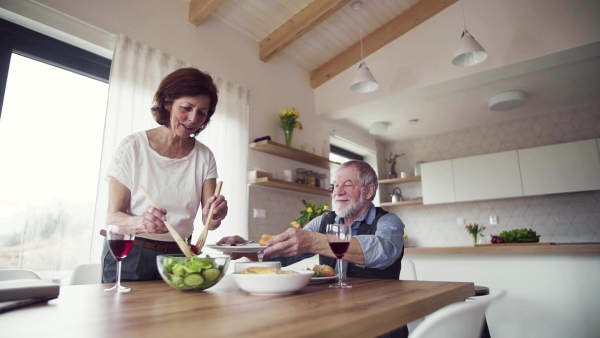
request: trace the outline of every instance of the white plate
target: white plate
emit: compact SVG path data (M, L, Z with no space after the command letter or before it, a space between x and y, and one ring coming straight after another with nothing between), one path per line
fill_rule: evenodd
M306 286L310 282L313 272L305 270L293 270L299 273L297 274L247 274L233 273L232 276L241 289L253 295L287 295L298 291Z
M260 251L266 248L266 246L261 246L258 244L254 243L250 243L250 244L231 246L222 246L214 244L210 245L206 245L206 247L223 252L247 253L251 253Z
M336 281L338 277L336 276L331 276L329 277L312 277L309 284L332 283L330 282Z

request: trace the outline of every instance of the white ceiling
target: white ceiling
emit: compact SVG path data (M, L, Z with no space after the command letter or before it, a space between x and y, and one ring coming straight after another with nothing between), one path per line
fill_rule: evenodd
M325 118L366 131L372 122L390 122L389 131L374 138L386 142L397 141L562 110L600 101L600 3L596 0L578 0L579 5L572 5L570 0L463 0L452 5L390 44L365 59L381 86L375 94L356 94L347 88L355 70L349 69L317 88L317 113ZM420 1L418 0L363 0L363 8L357 12L348 4L286 48L282 54L302 68L310 72L359 41L359 29L364 37ZM259 42L313 1L311 0L225 0L213 15ZM496 53L482 64L468 69L451 66L450 59L463 27L461 5L464 9L469 29L489 53ZM495 113L488 108L489 95L506 90L523 90L529 94L525 106L509 111ZM386 70L384 65L401 62L402 49L408 50L421 64L404 62L409 71L399 75L399 71ZM432 37L428 46L422 36L436 29L449 37ZM417 37L423 39L416 45L423 51L420 55L411 44ZM443 44L444 50L431 53ZM416 118L418 123L407 122ZM425 69L418 70L425 63Z

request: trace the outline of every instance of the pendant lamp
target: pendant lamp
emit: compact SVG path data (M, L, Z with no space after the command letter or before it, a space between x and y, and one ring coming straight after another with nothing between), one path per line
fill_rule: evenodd
M463 17L464 29L460 39L459 46L454 55L452 62L455 66L465 67L472 66L476 65L482 62L486 59L488 55L484 49L467 30L466 26L466 22L464 12L464 8L461 0L461 5Z
M352 82L350 87L352 91L356 92L365 93L371 92L377 89L379 85L365 63L363 59L362 31L362 30L359 24L360 47L361 53L361 61L359 65L359 68ZM351 8L357 11L362 8L362 1L356 1L351 4Z

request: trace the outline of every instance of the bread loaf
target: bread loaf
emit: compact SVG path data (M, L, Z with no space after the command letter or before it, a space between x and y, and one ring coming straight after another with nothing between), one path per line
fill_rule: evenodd
M275 236L273 235L267 234L263 234L259 241L259 245L262 246L266 246L268 241L273 237Z
M330 277L335 276L335 272L334 269L327 265L316 265L313 267L313 271L318 272L320 277Z

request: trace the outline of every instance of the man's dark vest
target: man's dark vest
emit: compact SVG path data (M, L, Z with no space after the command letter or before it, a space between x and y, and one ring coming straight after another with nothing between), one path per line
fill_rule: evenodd
M404 252L404 248L402 248L401 256L391 265L385 269L365 268L359 267L352 263L348 262L346 272L347 277L374 279L393 279L398 280L401 268L401 261ZM378 207L376 209L376 215L372 224L368 224L364 219L358 229L356 235L362 235L366 234L370 235L374 235L377 229L377 225L379 218L388 213L388 212ZM329 212L323 216L319 232L324 234L326 229L326 225L334 223L336 215L334 212ZM336 258L332 258L321 255L319 255L319 260L320 264L325 264L330 266L335 269Z

